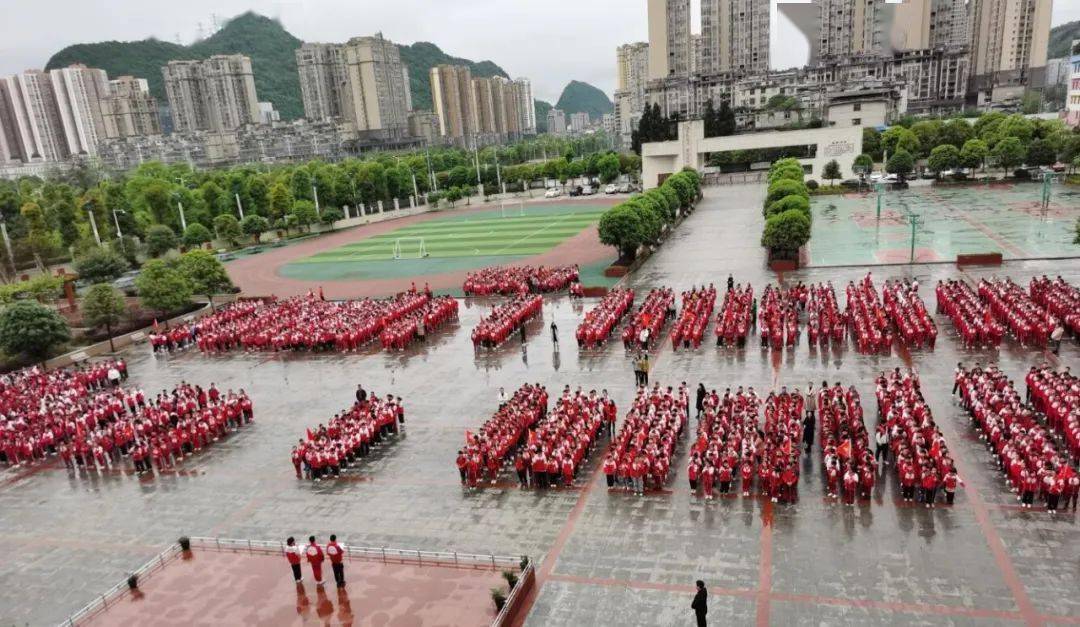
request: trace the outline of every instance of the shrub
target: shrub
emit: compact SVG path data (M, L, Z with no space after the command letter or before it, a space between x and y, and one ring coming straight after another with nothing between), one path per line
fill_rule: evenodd
M182 235L182 241L185 246L192 247L198 247L212 240L212 235L209 229L202 224L197 222L189 225Z
M763 246L773 251L784 254L793 254L810 239L810 221L806 215L797 210L791 210L771 217L767 219L761 242Z
M786 212L794 210L803 213L809 221L811 213L809 199L798 195L790 195L782 198L769 205L766 211L766 218Z
M798 181L787 179L781 179L769 185L765 205L768 206L780 199L792 195L809 198L807 187L802 181Z
M819 184L815 179L811 179L805 182L805 186L806 184L807 189L811 191L819 189Z
M76 260L74 264L75 270L81 279L91 284L110 282L120 276L130 268L126 259L115 252L102 248L95 248Z
M0 349L10 355L23 355L36 361L43 361L55 347L71 339L70 330L65 320L53 309L31 300L22 300L6 306L0 313Z
M177 238L172 229L165 225L155 225L146 230L146 251L149 256L156 258L177 247L178 243Z
M601 243L618 248L621 259L633 259L639 246L644 242L644 228L640 214L624 203L603 212L598 225L598 231Z

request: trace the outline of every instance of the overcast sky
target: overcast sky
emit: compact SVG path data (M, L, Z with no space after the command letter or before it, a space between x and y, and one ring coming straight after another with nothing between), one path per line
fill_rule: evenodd
M475 60L493 59L512 75L532 78L536 98L554 101L570 79L584 80L610 93L614 90L615 47L622 43L647 40L645 0L189 0L174 2L138 0L0 0L0 75L43 66L52 54L68 44L109 40L136 40L151 37L190 44L201 32L211 34L215 17L220 21L249 9L280 19L289 32L306 41L343 41L349 37L380 31L398 43L432 41L450 54ZM772 30L772 55L774 68L790 67L805 62L806 44L783 18ZM1080 0L1055 0L1053 24L1080 19ZM698 0L693 0L696 30Z

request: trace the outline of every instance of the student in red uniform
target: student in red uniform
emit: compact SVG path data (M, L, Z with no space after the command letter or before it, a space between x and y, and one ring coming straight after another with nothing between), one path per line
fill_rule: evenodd
M325 556L323 549L317 544L315 536L310 536L308 545L305 550L305 554L310 566L311 566L316 585L323 586L322 575L322 566Z
M330 558L332 570L337 588L345 588L345 583L343 561L344 553L343 548L337 543L335 534L331 534L329 543L327 545L325 551Z
M296 583L302 582L301 561L301 553L300 548L296 545L294 537L288 537L286 541L285 555L290 566Z
M943 479L942 484L946 497L946 501L948 505L954 505L955 493L957 485L963 485L963 481L959 477L955 468L953 466L946 474Z

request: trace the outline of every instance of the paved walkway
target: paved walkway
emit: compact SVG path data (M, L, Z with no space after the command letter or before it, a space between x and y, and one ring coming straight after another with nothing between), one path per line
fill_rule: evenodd
M74 477L60 468L0 474L0 548L7 567L0 572L0 623L54 624L183 534L262 539L335 533L346 543L531 556L538 564L538 589L527 625L688 625L693 580L703 578L711 588L710 615L713 624L1003 624L1076 621L1080 613L1080 536L1076 515L1020 511L950 394L952 368L960 360L996 361L1016 378L1047 356L1008 342L998 351L962 351L946 318L936 317L942 333L935 350L868 357L846 350L761 352L754 340L746 350L671 351L669 343L658 349L652 378L665 384L752 385L759 390L826 379L855 384L865 399L873 396L873 379L880 370L912 364L921 372L925 392L967 482L954 507L931 510L897 504L898 490L891 468L878 480L872 503L849 509L823 499L819 455L806 455L799 503L783 507L743 497L706 503L693 498L686 485L686 443L681 444L668 490L640 498L605 490L595 457L573 488L540 494L502 485L467 494L460 489L453 461L466 429L476 429L496 408L497 389L537 380L556 392L566 385L609 390L623 413L634 391L629 363L619 345L579 353L571 335L587 306L550 298L523 351L515 340L493 353L474 355L468 334L487 307L480 301L465 301L459 325L406 354L200 356L196 352L155 359L144 346L127 353L134 379L151 393L184 380L248 390L255 402L256 422L173 474L143 481L126 473ZM711 281L722 286L729 272L760 289L772 279L757 243L763 187L709 189L705 203L629 281L636 289L665 284L680 290ZM288 457L290 446L311 425L327 419L350 402L355 384L404 397L408 413L407 435L346 480L314 484L294 479ZM1023 262L967 275L1005 273L1022 282L1045 271L1080 283L1080 262ZM953 265L942 265L874 267L874 277L916 276L927 289L939 278L959 275ZM783 282L831 280L838 286L865 273L863 268L800 271L782 276ZM1060 361L1080 368L1080 350L1065 346ZM546 326L556 320L563 348L555 352Z

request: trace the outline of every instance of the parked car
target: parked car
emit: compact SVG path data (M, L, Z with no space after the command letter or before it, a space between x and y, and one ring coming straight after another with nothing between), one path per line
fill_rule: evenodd
M572 197L583 196L583 188L580 186L575 186L570 189L569 196Z
M581 195L588 196L594 195L597 193L597 189L591 185L586 185L579 188L581 191Z
M555 198L561 196L562 191L558 188L549 188L545 193L544 198Z
M605 188L605 194L613 194L618 193L618 187L614 184L608 184Z
M621 183L617 189L618 193L629 193L632 191L632 187L630 183Z

